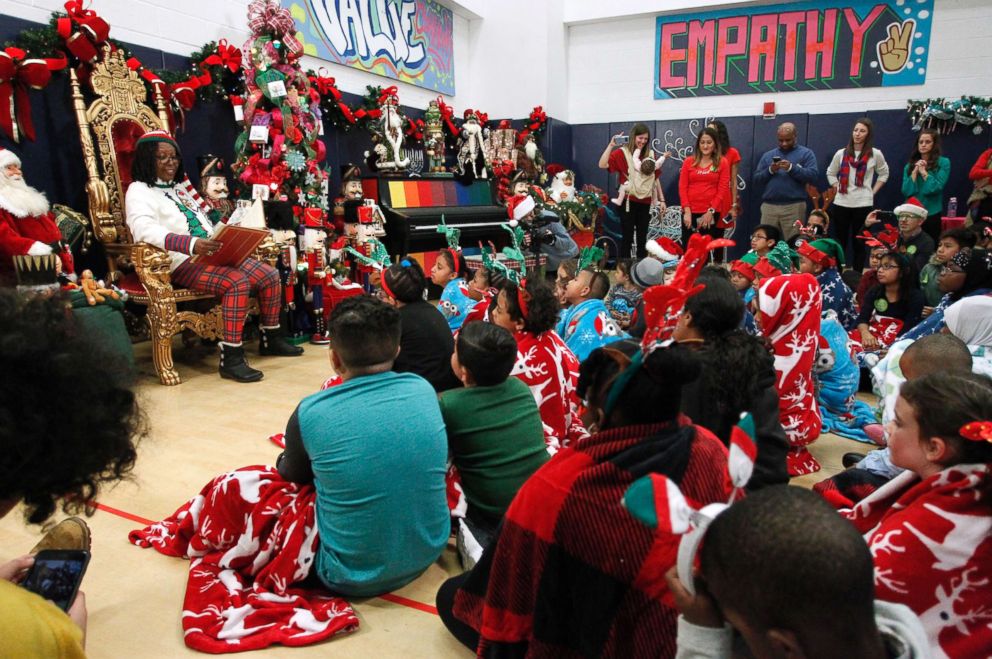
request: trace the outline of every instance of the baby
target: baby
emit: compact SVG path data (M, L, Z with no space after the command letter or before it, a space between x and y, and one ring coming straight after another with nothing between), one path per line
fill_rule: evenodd
M641 149L635 149L632 156L634 167L642 177L652 177L657 169L661 167L669 154L667 151L655 159L648 158L643 160L640 157ZM617 206L623 205L629 193L631 182L628 180L619 186L618 196L610 201ZM660 183L656 177L652 189L652 203L662 203L664 200L661 191Z

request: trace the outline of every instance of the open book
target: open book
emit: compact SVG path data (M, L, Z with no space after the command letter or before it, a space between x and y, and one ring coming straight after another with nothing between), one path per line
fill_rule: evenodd
M211 255L194 255L191 260L195 263L218 266L238 267L250 256L269 235L269 231L265 229L246 228L241 226L223 225L211 238L222 243L221 249Z

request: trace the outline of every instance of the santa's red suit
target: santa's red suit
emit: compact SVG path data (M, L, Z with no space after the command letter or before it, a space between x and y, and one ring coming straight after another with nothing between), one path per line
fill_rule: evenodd
M55 222L47 201L42 193L25 184L20 174L20 159L11 151L0 147L0 284L11 285L16 283L13 261L13 256L24 255L40 256L55 253L59 254L63 272L73 273L72 253L61 242L62 236Z

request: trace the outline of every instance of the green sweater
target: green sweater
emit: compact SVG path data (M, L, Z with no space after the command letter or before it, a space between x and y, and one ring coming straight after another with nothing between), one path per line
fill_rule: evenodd
M510 377L502 384L491 386L477 386L445 391L440 398L440 407L447 431L448 442L453 462L459 471L463 490L469 505L496 520L501 518L521 485L549 459L544 439L543 427L538 407L527 385L515 377Z
M904 173L902 185L902 192L905 197L916 197L926 208L929 216L936 215L943 212L944 204L944 189L948 181L950 170L950 162L948 158L941 156L938 160L937 167L929 172L928 177L924 180L923 176L918 176L915 182L911 179L912 164L907 164L904 168Z

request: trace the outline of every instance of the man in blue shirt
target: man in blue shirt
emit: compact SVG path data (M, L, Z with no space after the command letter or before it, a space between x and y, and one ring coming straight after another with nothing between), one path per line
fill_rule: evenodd
M778 147L763 154L754 173L754 183L765 184L761 208L761 224L768 224L779 227L786 241L798 233L795 221L806 219L807 209L805 184L816 184L818 173L816 157L812 150L797 144L797 134L795 125L788 122L779 126L777 133Z
M320 541L313 570L326 587L345 596L366 597L394 590L412 581L439 557L451 532L445 489L447 435L434 388L424 379L411 373L395 373L390 370L399 351L400 317L396 309L372 297L360 296L347 299L335 307L329 319L331 362L343 383L303 399L290 419L285 432L286 448L276 465L284 479L299 483L313 483L316 490L316 517Z

